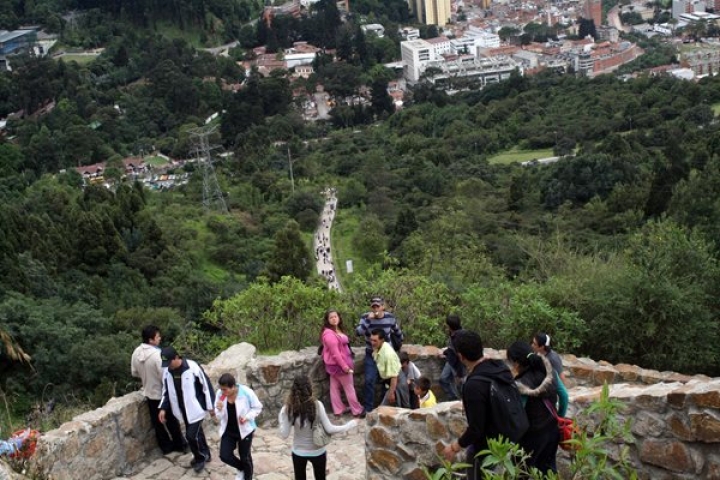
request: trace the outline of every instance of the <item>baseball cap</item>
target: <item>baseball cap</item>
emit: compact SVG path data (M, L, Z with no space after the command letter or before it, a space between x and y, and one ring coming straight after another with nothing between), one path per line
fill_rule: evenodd
M384 301L382 297L378 296L374 297L373 297L371 301L371 306L375 306L376 305L380 306L384 305Z
M161 353L162 367L169 367L170 362L174 359L179 356L176 350L171 346L162 348Z

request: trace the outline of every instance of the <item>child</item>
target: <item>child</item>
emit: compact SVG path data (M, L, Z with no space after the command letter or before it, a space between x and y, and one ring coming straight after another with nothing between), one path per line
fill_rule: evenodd
M417 379L421 377L421 373L414 363L410 361L409 356L406 352L401 351L398 354L401 364L402 375L406 380L407 386L409 391L410 403L410 409L416 409L419 407L419 403L417 395L415 395L414 390Z
M422 376L418 378L418 379L414 388L414 394L418 397L419 401L419 408L426 408L434 406L437 404L436 398L433 392L430 390L431 386L431 381L426 377Z

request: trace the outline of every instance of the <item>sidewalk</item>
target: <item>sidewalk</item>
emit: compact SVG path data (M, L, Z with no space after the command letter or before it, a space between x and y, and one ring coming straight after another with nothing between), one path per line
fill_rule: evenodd
M135 480L231 480L235 478L236 471L220 461L217 432L217 428L209 419L204 422L205 433L213 456L203 472L195 473L190 466L191 454L172 453L154 460L145 464L139 473L130 477L119 477L115 479L128 478ZM292 435L287 439L280 438L276 427L266 428L259 427L255 433L252 450L254 469L253 480L286 480L294 478L291 456ZM365 462L365 436L366 423L362 420L359 427L345 433L333 435L331 444L327 446L328 458L328 480L364 480L366 471ZM307 464L308 480L314 479L311 466ZM341 421L332 420L337 423L352 420L351 416L345 415Z

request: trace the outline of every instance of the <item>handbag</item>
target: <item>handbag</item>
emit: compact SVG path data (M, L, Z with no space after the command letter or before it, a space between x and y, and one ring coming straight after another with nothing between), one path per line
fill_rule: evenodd
M568 451L579 450L580 446L575 442L572 441L581 433L577 425L573 419L562 417L558 415L554 406L546 399L544 399L544 403L557 422L560 439L559 440L559 447L564 450Z
M331 437L327 432L324 427L321 421L316 417L316 418L312 425L313 435L313 443L318 447L324 447L330 443Z

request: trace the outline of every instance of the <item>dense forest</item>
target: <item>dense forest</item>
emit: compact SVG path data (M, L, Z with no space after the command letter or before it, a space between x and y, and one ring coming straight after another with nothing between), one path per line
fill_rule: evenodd
M720 79L706 78L697 83L644 76L625 82L606 75L592 80L547 73L528 78L516 76L505 82L451 96L427 82L413 88L403 110L390 114L380 99L368 105L337 105L329 122L304 122L298 111L287 74L246 75L233 60L198 51L183 40L130 29L118 33L97 60L84 65L45 58L17 58L12 72L0 73L0 113L24 111L27 115L9 120L0 144L0 371L0 392L18 417L52 396L60 404L99 403L137 387L129 376L128 359L145 323L161 326L165 339L195 358L206 359L238 340L250 341L268 352L316 344L323 310L338 306L351 326L372 293L382 293L397 313L411 343L443 343L441 319L454 310L493 347L500 348L541 328L552 333L560 350L599 359L691 373L720 374L719 257L720 128L714 109L720 102ZM230 210L228 216L202 210L202 175L193 175L186 186L158 193L127 181L112 189L84 184L72 167L155 150L183 159L191 149L187 131L222 110L216 141L233 153L217 162L217 174ZM340 205L333 236L337 259L353 258L358 267L353 275L342 274L344 293L328 292L312 268L309 242L323 204L320 192L327 186L337 186ZM349 34L353 41L346 58L333 64L321 55L313 82L334 82L341 95L389 74L365 51L355 28L339 28L335 42ZM548 165L496 164L494 154L514 149L552 149L562 160ZM25 21L39 14L21 10L28 2L13 2L9 14ZM145 2L98 2L97 8L128 8ZM241 82L244 87L235 95L223 85ZM330 6L319 19L336 18ZM151 22L152 8L142 14Z

